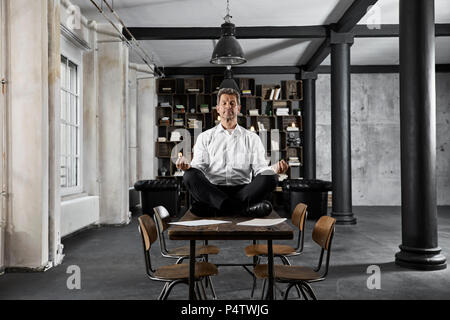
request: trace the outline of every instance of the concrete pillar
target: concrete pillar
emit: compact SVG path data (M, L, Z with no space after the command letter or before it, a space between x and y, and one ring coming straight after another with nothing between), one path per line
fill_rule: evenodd
M99 120L99 167L100 189L100 224L123 224L129 222L128 189L129 180L128 173L127 114L128 72L128 49L122 42L98 43L99 79L99 108L98 112Z
M2 195L0 197L0 274L4 273L5 261L5 240L6 218L7 198L5 193L7 193L7 175L6 160L4 157L0 157L0 183ZM0 0L0 81L4 78L6 82L7 71L6 64L6 45L7 41L6 36L6 0ZM6 154L7 150L7 146L4 139L7 135L6 120L6 111L7 101L6 99L7 89L6 85L4 91L1 87L2 85L0 82L0 108L0 149L2 154Z
M302 71L300 76L303 82L303 95L304 99L303 112L303 121L304 141L303 139L304 157L303 161L304 171L304 179L316 179L316 104L316 86L317 72L308 72Z
M155 143L157 135L157 130L155 120L156 92L155 88L156 82L154 78L144 78L138 80L137 91L138 89L138 121L137 125L138 129L137 137L138 145L138 154L137 158L138 166L138 180L154 179L157 175L157 166L158 162L155 156Z
M128 115L129 115L128 119L129 153L129 186L132 187L137 180L137 71L136 67L130 65L129 74L129 84Z
M59 265L62 261L63 255L61 241L61 221L60 166L60 122L61 116L60 112L61 104L61 85L60 71L61 61L60 38L61 34L60 29L60 0L48 0L48 50L49 56L48 75L49 97L48 95L49 118L49 258L53 263L53 265Z
M396 264L410 268L425 270L446 269L446 258L440 253L441 249L438 245L437 220L436 179L436 99L435 76L435 16L434 0L400 0L400 108L401 154L402 217L402 243L399 247L401 251L396 254Z
M332 217L336 218L336 224L356 224L356 219L353 215L352 210L352 191L351 168L351 138L350 107L351 98L350 95L350 47L353 42L353 37L349 34L342 34L331 31L330 39L331 51L331 118L332 164L332 182L333 186L332 197Z
M89 42L92 50L84 53L83 58L83 135L83 183L84 191L93 196L97 196L100 194L99 175L99 120L98 116L99 112L98 108L99 98L99 89L98 85L99 77L98 52L96 49L97 45L97 41L96 22L91 22L89 26L91 31Z
M7 5L7 13L9 46L7 54L9 58L8 85L9 145L7 154L9 175L8 214L7 219L5 263L7 267L31 268L41 270L48 265L49 255L49 103L48 31L47 16L48 5L47 0L8 0Z

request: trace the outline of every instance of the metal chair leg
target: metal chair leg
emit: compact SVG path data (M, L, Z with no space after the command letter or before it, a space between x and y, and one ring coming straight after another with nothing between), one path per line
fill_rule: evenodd
M255 289L256 289L257 283L256 284L257 280L256 277L253 273L253 283L251 295L251 298L253 298ZM260 257L258 256L254 257L253 258L253 267L254 267L260 263ZM255 241L254 241L255 243L257 242Z
M170 293L174 286L176 286L178 284L182 283L186 283L185 281L181 280L175 280L177 281L172 281L168 286L165 293L162 298L162 300L167 300L168 297Z
M157 299L160 300L162 300L162 298L164 295L167 289L169 283L167 282L166 282L163 287L163 289L162 289L160 294Z
M213 300L217 300L217 296L215 290L215 289L211 280L211 277L207 277L207 281L209 282L209 286L212 294Z
M195 284L195 294L197 295L198 299L199 300L203 300L203 297L200 291L199 286L199 282L201 281L196 281Z
M205 288L203 284L203 281L199 281L199 283L202 295L203 295L203 300L208 300L206 293Z
M302 285L306 290L309 294L310 296L313 300L317 300L317 298L312 288L308 283L304 282L303 284L302 282Z
M265 290L267 279L264 279L263 283L262 292L261 300L264 300L264 296Z
M292 284L289 284L284 294L284 300L287 300L289 293L290 289L296 284L294 283L290 283Z

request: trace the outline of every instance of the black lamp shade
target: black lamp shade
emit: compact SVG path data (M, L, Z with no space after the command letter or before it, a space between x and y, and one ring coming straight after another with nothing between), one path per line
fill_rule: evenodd
M226 65L238 65L244 63L248 61L244 58L244 53L242 48L237 40L235 36L235 25L231 23L225 23L221 25L222 29L222 36L216 46L213 52L212 57L210 62L213 64Z

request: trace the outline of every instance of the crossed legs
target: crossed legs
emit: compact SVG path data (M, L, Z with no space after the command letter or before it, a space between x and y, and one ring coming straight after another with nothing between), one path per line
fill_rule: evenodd
M191 168L184 173L183 181L186 187L189 191L193 200L191 211L195 214L201 216L214 216L240 214L244 212L249 206L262 201L267 198L277 185L277 175L270 171L257 175L250 184L234 186L225 186L215 185L210 182L199 169Z

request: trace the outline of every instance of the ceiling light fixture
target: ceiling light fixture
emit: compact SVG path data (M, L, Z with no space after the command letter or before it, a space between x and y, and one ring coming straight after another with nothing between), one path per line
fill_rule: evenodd
M224 75L224 79L221 83L220 85L220 89L225 88L231 88L237 91L238 92L240 92L240 89L237 83L233 78L233 74L231 70L231 65L228 65Z
M231 21L232 16L230 15L229 0L227 0L227 14L224 18L225 22L221 25L221 29L222 35L215 47L210 61L212 64L225 65L229 66L242 64L248 61L245 59L243 50L235 36L235 25Z

